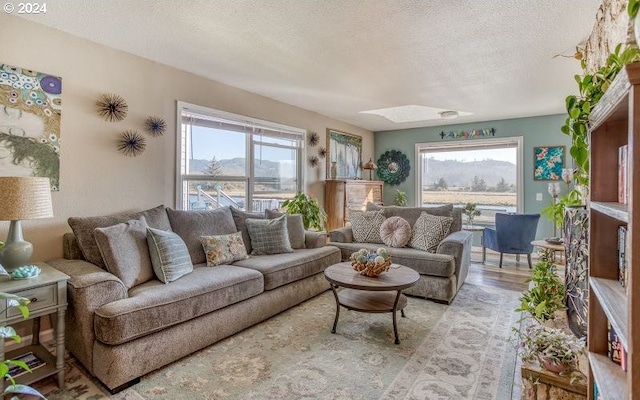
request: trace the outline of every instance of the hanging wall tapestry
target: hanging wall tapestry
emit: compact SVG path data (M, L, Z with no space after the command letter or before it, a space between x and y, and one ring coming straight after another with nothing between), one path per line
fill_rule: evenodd
M0 64L0 175L9 176L33 176L50 178L52 190L59 190L61 97L62 85L61 78L30 70Z

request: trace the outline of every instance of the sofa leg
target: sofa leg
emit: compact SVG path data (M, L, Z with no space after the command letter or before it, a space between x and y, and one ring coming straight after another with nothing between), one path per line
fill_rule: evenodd
M531 254L527 254L527 259L529 268L531 269L532 267Z
M502 268L503 257L503 253L500 253L499 268Z
M107 388L111 395L114 395L130 387L139 383L140 383L141 379L142 378L138 377L117 387L113 389L109 388Z

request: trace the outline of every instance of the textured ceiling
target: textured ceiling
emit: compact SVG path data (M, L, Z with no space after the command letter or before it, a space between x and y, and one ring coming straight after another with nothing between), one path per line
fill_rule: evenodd
M570 55L591 32L600 0L293 0L111 0L107 1L65 0L48 2L47 14L25 17L34 21L90 40L375 131L562 113L566 94L575 92L574 74L579 73L579 63L571 58L553 57L558 54ZM359 112L403 105L416 105L470 112L474 114L453 120L435 120L396 124L380 116Z

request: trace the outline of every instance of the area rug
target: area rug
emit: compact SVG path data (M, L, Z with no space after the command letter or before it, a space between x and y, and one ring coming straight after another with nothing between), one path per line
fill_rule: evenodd
M448 306L417 298L409 298L405 318L397 318L401 345L394 345L391 314L368 314L342 310L336 334L330 333L335 313L335 299L329 291L266 321L143 377L140 383L112 397L119 400L144 399L478 399L510 399L515 363L515 351L507 340L516 321L517 292L469 284L465 284L452 304ZM100 384L91 379L75 359L68 357L66 364L66 390L58 390L52 377L35 385L50 400L75 399L97 400L110 397Z

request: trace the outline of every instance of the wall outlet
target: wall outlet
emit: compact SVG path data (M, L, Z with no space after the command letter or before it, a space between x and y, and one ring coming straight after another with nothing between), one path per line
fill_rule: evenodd
M536 201L541 201L543 200L542 195L542 193L536 193Z

